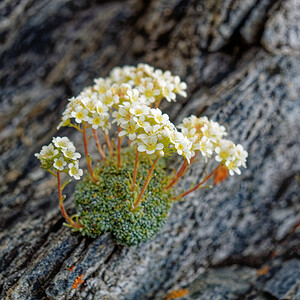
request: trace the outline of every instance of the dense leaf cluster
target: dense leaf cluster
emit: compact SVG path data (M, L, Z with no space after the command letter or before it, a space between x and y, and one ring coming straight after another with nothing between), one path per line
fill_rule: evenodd
M79 222L85 226L82 230L82 234L91 237L95 237L106 231L110 231L113 235L115 240L118 244L122 244L130 246L135 245L153 238L162 227L167 220L169 209L171 208L170 193L163 190L166 184L168 178L164 169L164 163L162 158L155 169L154 174L145 192L143 201L134 211L132 207L134 199L138 194L138 191L131 192L131 177L133 173L134 163L134 153L128 148L123 151L123 159L121 168L117 168L115 159L111 159L102 164L96 170L98 181L96 185L89 177L78 183L75 193L75 201ZM141 178L137 187L141 189L152 163L146 155L141 157L139 165L137 178Z

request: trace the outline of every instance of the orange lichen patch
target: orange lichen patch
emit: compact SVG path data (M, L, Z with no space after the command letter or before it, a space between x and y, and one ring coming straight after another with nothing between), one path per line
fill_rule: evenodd
M257 270L257 275L260 276L266 275L269 271L270 270L270 266L267 265L262 268Z
M77 289L79 285L83 283L84 281L83 279L82 281L83 274L81 275L76 278L72 287L73 289Z
M229 172L228 174L228 170L226 166L222 166L218 168L215 174L214 180L214 184L216 185L220 183L226 179L227 179Z
M166 300L170 300L182 297L188 294L189 292L189 290L187 289L177 289L172 291L167 295Z
M75 265L73 265L70 269L69 267L69 271L72 271L74 269Z

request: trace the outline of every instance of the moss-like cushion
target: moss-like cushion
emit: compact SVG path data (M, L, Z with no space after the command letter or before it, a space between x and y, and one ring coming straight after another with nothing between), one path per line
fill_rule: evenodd
M118 244L122 244L130 246L135 245L153 238L162 227L167 220L169 209L171 208L170 193L163 190L166 185L168 178L164 168L164 160L160 159L155 169L149 184L144 194L144 198L140 205L134 211L132 207L134 200L137 197L138 191L132 192L131 189L135 155L130 148L122 150L122 166L119 170L116 165L116 159L108 159L104 163L97 167L96 171L98 180L97 184L93 183L88 176L82 181L77 184L75 192L75 204L80 223L84 225L82 234L92 237L96 237L103 232L108 231L112 232L115 240ZM140 154L139 164L137 178L139 190L141 190L149 171L151 167L151 163L148 157Z

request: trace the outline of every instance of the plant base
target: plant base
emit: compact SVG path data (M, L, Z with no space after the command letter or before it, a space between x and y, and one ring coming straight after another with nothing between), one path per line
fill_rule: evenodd
M122 167L118 169L116 159L109 159L96 169L97 178L98 180L97 184L93 183L91 179L87 177L76 186L75 195L75 204L80 223L84 225L84 229L80 230L82 234L91 237L98 237L102 232L110 231L113 235L116 243L130 246L137 245L154 237L160 230L167 219L169 210L171 208L170 193L163 191L163 187L165 187L168 177L164 169L163 158L157 165L155 169L154 174L145 192L143 200L137 208L133 209L134 200L137 196L142 187L151 167L150 159L141 155L138 170L138 179L136 192L131 191L135 155L129 147L122 152Z

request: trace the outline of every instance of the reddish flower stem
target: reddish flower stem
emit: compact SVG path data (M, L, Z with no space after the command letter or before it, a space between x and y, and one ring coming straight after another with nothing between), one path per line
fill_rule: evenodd
M174 178L171 182L166 188L167 189L171 188L179 179L182 175L187 166L187 162L185 159L184 162L183 162L181 167L177 174L176 174Z
M180 194L180 198L182 198L199 188L199 187L209 179L211 178L221 165L221 164L217 166L209 175L205 177L203 181L202 181L193 188L186 192L181 195Z
M155 166L159 158L159 156L157 156L151 167L151 168L148 174L142 189L139 196L137 200L134 204L133 207L136 208L138 206L142 199L142 197L150 181L152 173L153 173Z
M121 140L122 140L120 136L119 138L119 133L120 133L122 129L121 130L121 126L119 126L118 131L118 138L117 153L117 160L118 168L122 167L121 166Z
M165 188L166 190L170 188L175 184L177 183L180 178L180 176L181 178L188 167L189 165L187 161L188 160L184 160L184 161L180 169L177 174L176 174L174 178L169 185ZM191 158L190 162L190 166L191 165L196 157L198 152Z
M83 136L84 146L86 158L87 165L89 170L89 172L91 176L93 181L96 183L97 181L95 177L92 169L91 162L89 157L87 145L86 132L86 126L84 122L83 125Z
M139 152L136 147L136 152L135 163L133 177L132 190L133 192L135 188L135 184L137 175L138 163Z
M109 154L111 158L113 155L113 148L109 137L103 130L103 134L105 138L109 151Z
M97 148L103 160L106 160L106 157L104 152L101 146L98 138L97 131L96 129L93 129L94 136Z
M63 203L62 189L61 186L60 172L58 169L57 174L58 187L59 201L59 206L62 213L62 214L66 220L69 224L76 228L80 228L84 226L81 225L76 223L70 218L65 210Z

